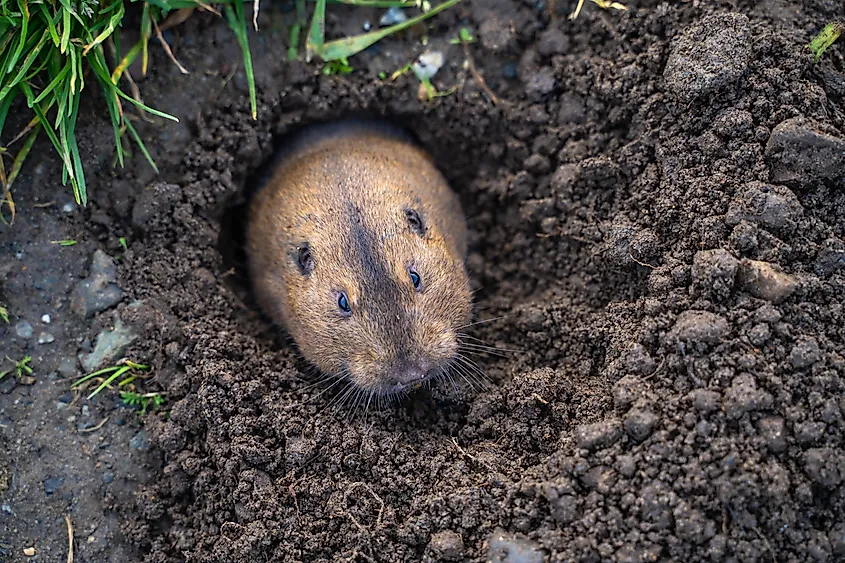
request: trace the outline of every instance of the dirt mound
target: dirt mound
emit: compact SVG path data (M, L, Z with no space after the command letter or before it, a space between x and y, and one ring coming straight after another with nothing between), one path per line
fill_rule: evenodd
M434 20L429 48L444 50L448 62L435 83L461 86L454 95L420 102L411 76L383 82L375 74L412 59L418 48L409 42L388 43L362 55L352 76L326 77L305 64L285 62L284 35L263 24L255 55L260 90L259 119L252 122L238 82L192 122L183 159L171 154L165 183L157 180L99 198L94 210L136 236L118 267L121 286L139 305L121 311L140 334L131 355L147 359L173 405L168 418L150 418L148 432L164 466L157 481L119 509L129 535L148 561L483 560L492 552L509 561L702 561L835 560L845 557L845 455L843 437L845 354L845 196L841 155L845 139L845 60L835 47L817 67L804 45L824 22L845 15L839 2L804 2L799 17L789 2L744 3L733 10L647 2L622 14L586 9L575 22L537 2L468 2ZM363 415L332 409L334 395L315 385L291 344L255 310L243 279L238 205L279 137L301 125L358 112L391 118L410 128L431 152L463 201L471 230L469 266L477 292L476 338L517 352L475 359L494 385L484 389L434 388L397 407ZM463 49L447 42L462 24L476 28L480 42L470 48L498 103L494 105L463 63ZM208 31L183 47L198 54L214 34ZM131 171L113 181L130 184Z

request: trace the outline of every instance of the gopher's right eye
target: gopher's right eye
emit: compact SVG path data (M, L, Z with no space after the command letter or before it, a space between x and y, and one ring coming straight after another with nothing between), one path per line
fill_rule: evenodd
M346 296L345 292L340 292L338 296L338 306L340 310L343 314L347 316L351 314L351 308L348 301L348 297Z

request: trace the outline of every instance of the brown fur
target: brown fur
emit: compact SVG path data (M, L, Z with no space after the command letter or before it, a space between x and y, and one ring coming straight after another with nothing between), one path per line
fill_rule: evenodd
M305 358L327 374L347 377L365 391L387 395L403 388L395 380L395 371L408 363L419 365L433 378L444 371L457 353L457 331L469 322L471 297L464 261L466 250L466 227L459 201L428 156L413 144L386 131L357 124L318 130L280 160L270 179L251 202L247 246L252 280L260 304L273 320L287 328ZM314 260L314 270L304 276L297 263L297 248L307 242ZM422 236L412 230L404 210L416 209L427 228ZM346 318L337 305L338 291L345 291L353 312ZM413 267L421 275L423 291L416 292L407 268Z

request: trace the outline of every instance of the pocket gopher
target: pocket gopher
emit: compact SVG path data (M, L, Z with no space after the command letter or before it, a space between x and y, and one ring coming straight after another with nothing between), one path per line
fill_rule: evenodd
M370 397L395 395L444 374L459 357L459 331L468 325L471 313L471 293L466 269L467 229L460 202L430 158L406 133L385 123L357 120L309 127L294 137L277 157L265 183L259 189L248 207L247 250L250 275L258 302L271 319L287 329L305 358L327 375L346 378Z

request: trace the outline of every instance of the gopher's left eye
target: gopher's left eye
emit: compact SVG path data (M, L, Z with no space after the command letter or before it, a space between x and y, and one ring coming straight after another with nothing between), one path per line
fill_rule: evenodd
M414 270L410 268L409 274L414 287L417 291L421 291L421 278L419 274Z

